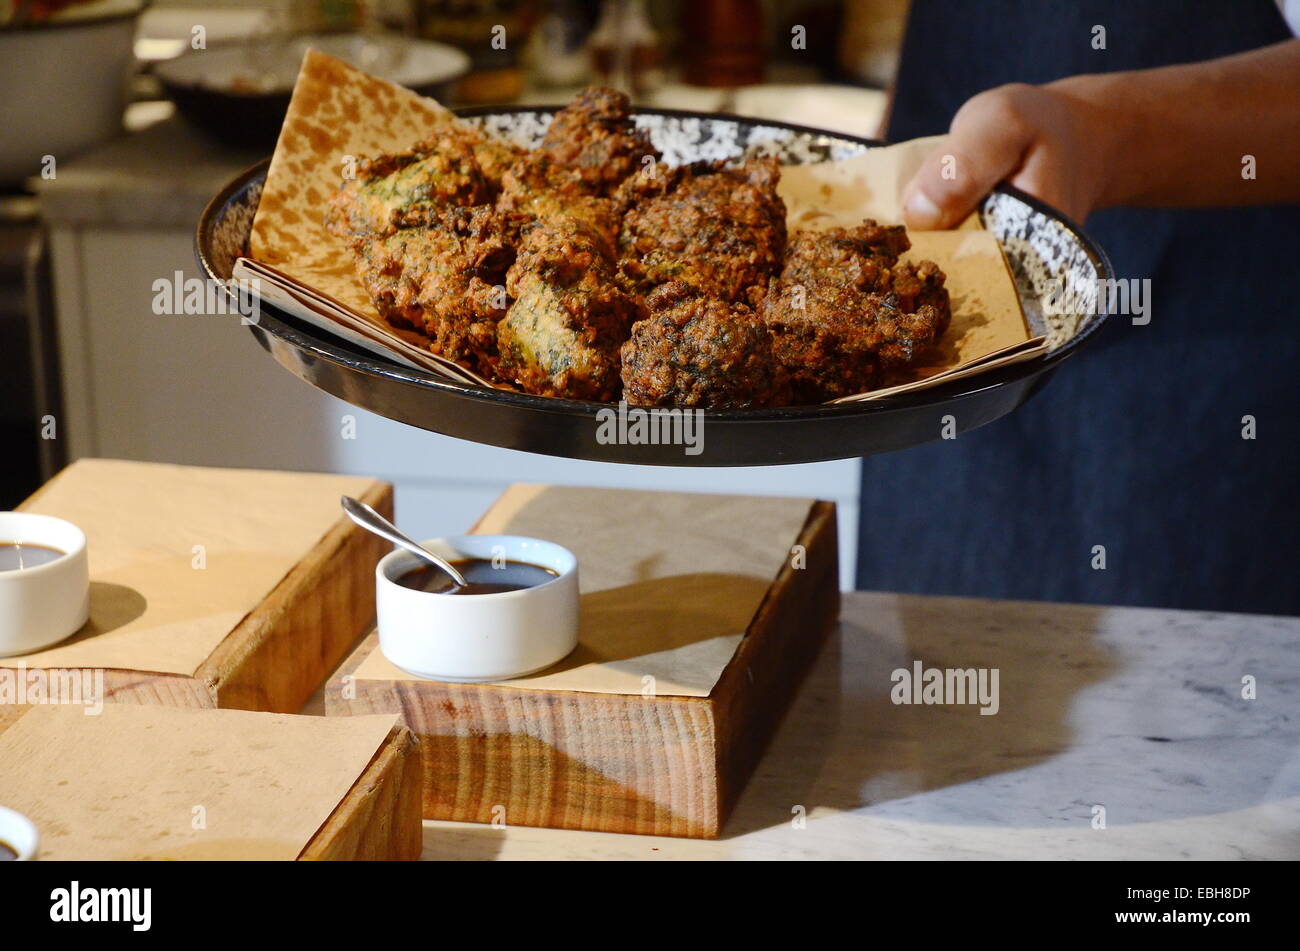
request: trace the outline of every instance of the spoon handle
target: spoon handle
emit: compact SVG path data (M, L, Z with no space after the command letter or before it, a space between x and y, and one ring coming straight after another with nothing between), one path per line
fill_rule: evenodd
M448 574L459 587L467 587L467 581L453 565L424 548L400 530L387 519L367 504L350 496L342 496L341 502L344 512L358 525L402 548L422 559L435 565Z

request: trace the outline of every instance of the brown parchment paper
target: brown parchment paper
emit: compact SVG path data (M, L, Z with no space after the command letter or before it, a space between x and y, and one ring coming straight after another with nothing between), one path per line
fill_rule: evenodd
M403 152L444 125L461 122L454 114L436 102L393 83L363 73L343 61L311 49L305 55L267 175L249 239L249 255L353 309L390 334L400 331L380 319L354 270L353 259L344 242L326 230L323 218L329 198L342 182L344 158Z
M91 620L79 633L56 647L16 657L0 658L0 666L113 668L192 675L216 647L340 518L339 496L363 494L374 481L363 477L195 467L87 458L72 464L47 485L24 510L61 517L79 526L87 534L91 588Z
M98 716L86 716L81 707L62 705L33 706L0 734L0 800L32 819L40 833L39 859L61 860L220 859L295 860L363 772L398 719L389 715L329 718L223 710L191 710L127 704L106 704Z
M781 165L781 180L775 189L786 202L788 226L822 230L832 227L854 227L867 217L893 225L902 224L902 192L927 156L947 137L942 135L932 135L872 149L861 155L808 165ZM978 214L970 214L957 229L982 229Z
M787 204L789 226L821 230L835 226L850 227L869 217L888 224L902 224L902 191L928 155L944 140L945 136L931 136L877 148L847 159L802 165L784 165L778 191ZM958 229L982 229L977 214L970 214Z
M579 563L581 625L578 648L558 665L533 676L501 682L513 687L640 695L651 676L657 695L707 696L732 657L770 585L790 555L811 508L812 499L733 496L520 485L510 488L475 526L476 533L526 535L556 542L574 551ZM420 680L391 664L377 648L359 665L354 677L375 680Z
M306 53L251 229L249 255L326 298L324 310L308 306L294 312L325 327L358 321L395 342L394 350L425 365L418 352L427 350L427 340L411 331L391 325L379 316L355 273L352 257L343 241L328 232L322 222L327 200L341 182L343 157L403 151L438 128L462 121L435 101L365 73L313 49ZM908 259L933 259L947 275L955 320L932 366L922 369L922 377L966 363L1029 337L1015 289L995 238L983 230L974 214L960 227L967 240L952 239L951 232L911 232L914 247ZM932 137L875 149L849 159L805 165L783 166L779 192L786 203L790 228L818 229L859 224L866 216L890 223L900 223L902 189L941 137Z

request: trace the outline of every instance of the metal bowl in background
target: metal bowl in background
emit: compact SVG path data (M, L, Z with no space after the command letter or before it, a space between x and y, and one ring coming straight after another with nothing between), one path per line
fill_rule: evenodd
M57 164L121 132L130 74L134 66L133 39L144 0L122 0L97 7L93 14L73 8L62 12L57 19L39 24L0 28L0 152L0 184L15 184L42 173L45 155L52 156Z
M447 100L455 82L469 70L468 54L448 45L386 34L320 34L215 44L204 50L191 50L174 59L159 63L153 70L166 93L186 120L225 143L272 148L278 137L304 53L311 47L346 61L360 69L436 99Z
M924 390L855 403L754 410L704 411L702 452L689 455L682 445L627 444L601 438L600 422L611 410L607 404L564 400L457 383L428 372L407 368L352 346L263 302L258 321L249 327L262 346L296 376L347 402L421 429L489 445L542 454L597 461L670 466L746 466L791 464L847 458L907 448L940 439L949 415L957 432L972 430L1010 412L1030 398L1062 364L1094 335L1106 316L1091 315L1074 336L1044 356ZM1035 333L1046 333L1046 304L1065 292L1087 299L1087 289L1113 273L1102 251L1075 225L1050 207L1012 188L1000 186L981 206L985 226L998 238L1012 272L1025 315ZM787 124L681 111L640 109L635 118L670 162L765 152L793 165L849 157L881 143ZM247 242L270 160L245 171L212 199L197 225L196 252L200 267L210 278L227 281ZM481 108L461 113L523 145L536 145L556 107L523 109Z

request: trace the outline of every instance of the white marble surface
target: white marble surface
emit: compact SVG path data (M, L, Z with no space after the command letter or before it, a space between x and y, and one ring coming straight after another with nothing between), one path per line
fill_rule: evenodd
M639 858L644 859L839 858L1300 859L1300 619L1275 617L856 593L847 595L841 628L823 653L717 842L426 821L425 859ZM894 705L890 700L891 672L920 658L927 667L993 667L1000 669L1000 712L982 717L976 707ZM1256 677L1257 700L1242 699L1242 676ZM1094 805L1105 806L1105 829L1093 828ZM806 810L806 826L794 828L792 809Z

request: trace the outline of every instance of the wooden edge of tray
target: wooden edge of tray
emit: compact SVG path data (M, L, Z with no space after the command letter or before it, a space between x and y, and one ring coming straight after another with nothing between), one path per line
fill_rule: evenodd
M265 712L296 713L373 625L374 609L373 566L387 550L387 544L341 515L321 539L219 643L192 675L111 668L104 671L104 701L188 707L241 709ZM376 479L360 498L390 519L393 514L393 487ZM66 469L41 486L19 506L19 511L31 506Z
M841 605L837 519L837 507L832 501L816 500L796 543L805 549L806 567L798 570L789 557L762 601L748 631L708 697L711 702L718 759L719 829L726 821L838 619Z
M227 635L194 674L212 690L218 707L273 712L296 713L372 626L375 613L374 566L388 549L388 543L341 515L323 538L299 561L262 602ZM393 487L377 480L359 497L387 518L393 517ZM311 639L318 639L310 650L304 649Z
M378 860L416 860L421 856L423 838L421 785L422 773L419 744L413 732L398 724L390 732L358 779L297 857L301 861Z

